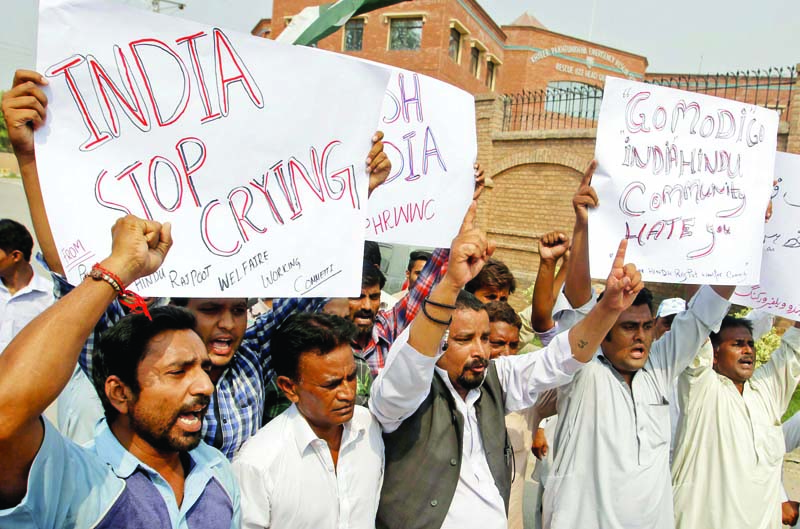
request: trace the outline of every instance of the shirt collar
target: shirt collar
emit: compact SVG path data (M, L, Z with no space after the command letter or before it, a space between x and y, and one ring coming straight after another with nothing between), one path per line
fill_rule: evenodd
M304 416L300 413L295 404L292 404L286 411L287 417L292 429L297 448L300 454L303 454L307 448L317 441L327 444L314 433ZM356 419L358 414L354 413L353 418L343 425L341 448L358 438L359 435L366 431L367 425Z
M49 281L34 271L31 279L27 285L16 291L13 297L16 297L29 292L41 292L52 295L53 289L53 283ZM10 292L5 284L0 279L0 289L6 292Z
M450 392L454 400L458 403L462 403L469 407L473 405L478 399L480 395L482 386L486 379L486 373L488 373L488 366L483 378L479 387L470 390L467 394L466 399L462 399L461 397L455 389L450 380L447 371L435 365L435 370L439 375Z
M98 422L95 431L94 441L95 449L100 459L110 465L115 475L123 479L128 479L139 467L152 474L158 474L155 470L144 463L123 447L110 429L105 417ZM220 464L220 458L213 457L215 451L202 442L198 447L188 452L190 463L190 473L211 468Z

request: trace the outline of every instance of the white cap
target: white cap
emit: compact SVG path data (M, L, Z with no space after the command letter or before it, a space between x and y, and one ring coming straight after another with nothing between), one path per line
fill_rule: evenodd
M656 317L665 317L677 314L686 310L686 302L681 298L669 298L662 301L658 308Z

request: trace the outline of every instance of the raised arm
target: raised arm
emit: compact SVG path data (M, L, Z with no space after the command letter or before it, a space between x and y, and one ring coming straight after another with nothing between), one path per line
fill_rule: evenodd
M573 198L573 206L576 217L573 233L571 256L567 264L566 280L564 290L566 296L572 307L581 307L591 299L591 281L589 265L588 228L588 212L589 208L597 207L599 203L596 192L591 186L591 180L598 163L593 160L588 167L582 179L579 187Z
M391 171L391 163L388 157L384 152L382 140L385 134L381 131L377 131L372 138L372 147L366 160L366 170L369 176L368 197L379 186L383 184Z
M37 171L34 144L34 130L42 126L46 118L47 98L41 87L47 85L47 80L40 74L27 70L17 70L14 77L12 89L3 94L2 109L6 122L10 141L19 164L25 190L37 240L49 269L63 275L63 270L44 207Z
M558 291L555 287L556 278L556 266L558 259L565 255L569 249L570 243L569 239L565 234L558 232L551 232L542 236L539 241L539 256L540 262L534 286L532 305L531 324L534 331L543 332L552 329L555 324L552 317L552 311L555 304Z
M457 296L462 287L479 272L493 252L494 247L474 224L477 204L473 201L462 225L460 232L452 242L448 267L443 279L431 292L422 314L415 318L408 329L393 344L385 366L373 384L369 406L386 433L395 430L403 420L412 414L424 399L429 391L441 342L449 323Z
M2 108L8 127L10 139L21 170L23 183L36 236L47 266L54 275L54 294L58 300L67 295L73 288L64 277L64 272L51 231L48 217L45 210L38 175L35 153L33 132L43 124L46 118L47 99L41 87L47 84L47 80L38 73L26 70L18 70L15 75L13 88L3 95ZM116 323L124 314L122 307L115 299L107 308L104 314L99 318L92 333L87 337L79 360L82 368L91 379L92 357L95 345L102 333Z
M0 356L0 488L0 508L17 504L26 494L28 472L42 442L44 431L40 416L66 385L74 369L79 352L94 326L117 293L108 282L87 279L72 292L49 308L22 330ZM171 245L170 226L129 216L117 221L112 230L112 254L100 264L117 275L126 285L138 278L155 272L162 262Z
M622 240L613 261L612 268L606 282L606 289L602 298L592 309L585 318L576 324L569 332L569 343L574 357L584 363L590 361L606 335L612 328L620 313L630 307L639 291L645 286L634 264L624 264L625 253L627 248L627 240Z

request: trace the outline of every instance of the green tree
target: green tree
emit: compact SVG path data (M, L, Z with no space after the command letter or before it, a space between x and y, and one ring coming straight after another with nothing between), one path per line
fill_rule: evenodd
M4 116L0 111L0 152L12 152L12 149ZM0 92L0 98L2 98L3 92Z

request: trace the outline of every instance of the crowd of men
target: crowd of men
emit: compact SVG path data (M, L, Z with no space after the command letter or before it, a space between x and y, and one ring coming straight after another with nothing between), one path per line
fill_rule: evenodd
M33 133L48 118L41 75L19 70L1 105L20 167L42 262L53 278L39 277L31 266L33 238L21 224L4 218L0 225L0 528L172 527L177 528L520 528L528 451L533 450L543 491L536 509L541 526L548 529L775 528L797 521L797 503L780 496L783 452L800 444L800 426L790 426L785 442L780 422L800 377L800 322L789 328L769 361L756 369L752 321L729 316L732 286L701 286L688 301L668 299L657 309L634 264L624 262L627 241L621 241L601 294L591 287L588 256L588 210L600 206L591 182L595 164L589 166L572 200L576 218L573 234L551 232L539 238L539 266L530 307L518 314L507 302L517 284L508 266L493 257L494 245L476 225L476 209L483 186L483 171L476 165L474 199L450 248L410 253L406 287L393 298L385 293L377 245L365 246L361 294L350 299L260 299L258 312L247 299L191 298L149 299L146 308L130 302L124 287L158 269L172 246L171 225L127 216L112 226L112 250L79 285L68 284L57 253L38 181ZM378 132L366 162L371 191L385 180L391 169ZM58 399L58 426L43 418L43 411Z

